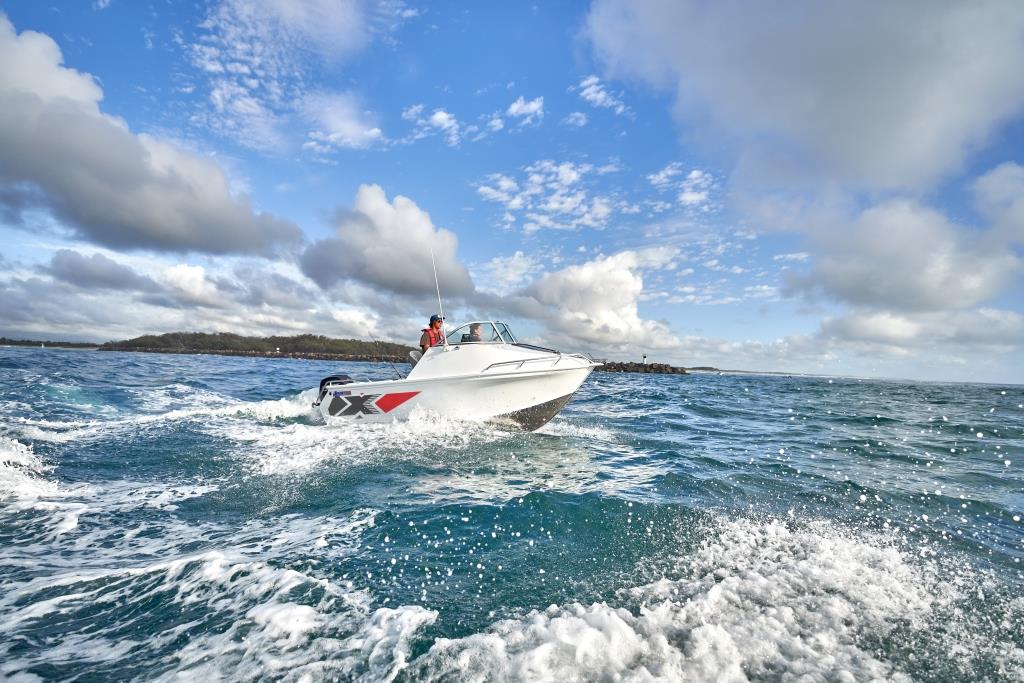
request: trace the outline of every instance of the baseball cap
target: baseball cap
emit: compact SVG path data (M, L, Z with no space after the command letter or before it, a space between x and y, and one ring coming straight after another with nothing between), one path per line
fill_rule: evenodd
M435 314L430 317L430 324L432 324L437 321L442 320L443 322L444 318L443 317L437 314Z

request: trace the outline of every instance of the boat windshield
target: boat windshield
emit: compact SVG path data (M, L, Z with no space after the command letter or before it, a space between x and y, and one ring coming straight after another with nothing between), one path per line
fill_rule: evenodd
M481 321L468 323L457 328L447 335L447 344L476 343L501 343L505 341L495 324L489 321ZM508 334L506 327L504 332Z
M512 344L516 343L516 339L508 328L507 325L501 322L497 322L495 325L502 339L506 342Z

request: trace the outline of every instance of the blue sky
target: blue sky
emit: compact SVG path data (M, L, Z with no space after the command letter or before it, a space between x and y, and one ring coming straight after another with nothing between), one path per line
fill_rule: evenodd
M1024 382L1024 293L1021 255L1024 235L1024 7L1017 2L910 2L888 9L837 2L795 2L781 8L735 2L443 3L262 0L38 2L0 2L0 231L0 335L98 340L185 329L260 334L318 333L413 342L435 304L429 254L433 247L450 318L503 318L528 339L601 356L731 368L998 382Z

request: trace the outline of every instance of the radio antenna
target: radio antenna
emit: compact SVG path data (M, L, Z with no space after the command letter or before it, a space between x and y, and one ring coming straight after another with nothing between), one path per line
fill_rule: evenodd
M430 251L433 273L435 281L435 285L437 293L439 309L439 313L442 319L442 337L444 346L447 346L447 337L444 331L444 316L443 307L437 274L433 248L432 243L428 243Z

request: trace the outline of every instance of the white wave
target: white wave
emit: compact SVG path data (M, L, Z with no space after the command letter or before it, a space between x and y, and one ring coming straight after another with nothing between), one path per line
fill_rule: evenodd
M46 419L21 417L13 418L6 429L25 439L58 443L65 443L109 437L143 428L159 427L169 423L226 417L241 417L263 422L307 416L316 416L311 404L317 389L306 390L294 396L273 400L248 402L183 385L169 385L177 392L190 391L174 401L166 399L167 387L159 388L162 395L141 406L148 411L166 409L161 412L150 412L99 420L79 420L59 421ZM188 406L165 410L172 405Z
M188 499L200 497L208 493L220 490L220 485L208 485L188 485L164 487L148 487L135 490L134 495L142 498L147 506L155 508L173 511L178 509L177 503Z
M860 643L863 636L883 636L903 627L918 635L927 633L930 619L961 597L952 586L942 583L894 548L871 539L849 537L822 523L795 531L780 523L729 522L691 556L679 559L683 579L664 579L628 591L629 599L639 604L633 611L605 604L554 606L519 619L500 621L485 632L454 640L439 639L415 666L418 677L469 680L721 680L776 679L841 680L911 680L907 674ZM1009 642L994 644L1010 677L1023 675L1021 650ZM976 651L990 645L984 636L956 632L960 647Z
M27 675L25 670L42 665L79 668L102 663L138 659L148 661L161 674L156 680L232 680L328 678L391 680L408 664L412 640L422 627L435 621L437 613L420 607L374 608L370 594L348 582L319 577L313 570L278 566L288 558L300 558L299 567L315 567L323 559L349 554L359 545L363 530L374 523L375 512L361 509L348 518L308 518L292 515L251 522L235 529L210 524L186 526L179 519L161 529L160 537L128 539L113 533L101 542L65 548L90 562L55 567L55 572L18 583L8 582L0 598L0 672L7 680ZM161 626L137 637L131 618L94 621L80 619L99 605L126 615L161 610ZM61 629L61 638L37 650L21 648L17 657L11 650L20 635L40 625ZM217 537L222 546L196 553L175 554ZM146 552L162 551L148 562L139 562L136 541L153 545Z
M30 446L5 436L0 436L0 514L16 514L31 510L46 513L49 518L49 536L59 536L77 527L80 515L88 509L86 505L66 499L87 489L82 487L72 490L62 489L58 483L46 478L52 468L44 464Z
M489 423L459 421L414 409L408 420L388 423L371 423L354 420L330 421L327 425L298 423L282 426L244 419L248 415L241 411L227 419L212 420L205 428L206 433L231 440L239 445L237 451L259 474L272 475L311 471L327 463L349 466L359 465L398 455L406 459L426 458L436 462L439 444L443 444L445 453L449 455L507 438L517 433Z
M615 440L615 432L605 427L594 425L581 425L564 418L556 418L539 429L536 433L586 439L590 440L611 441Z

